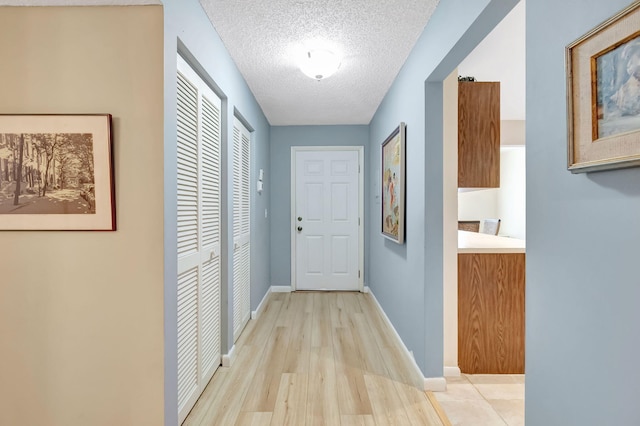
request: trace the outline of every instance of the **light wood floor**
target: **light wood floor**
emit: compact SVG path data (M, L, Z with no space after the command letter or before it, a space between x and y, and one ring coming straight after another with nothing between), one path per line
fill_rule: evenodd
M370 295L359 293L296 293L272 293L260 317L250 322L236 344L237 357L230 368L220 367L185 421L184 425L389 425L443 425L436 410L415 376L405 355L398 347L396 337L383 320Z

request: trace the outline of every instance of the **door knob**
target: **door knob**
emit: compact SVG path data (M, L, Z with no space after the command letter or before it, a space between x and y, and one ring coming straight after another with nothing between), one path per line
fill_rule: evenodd
M298 232L302 231L304 229L300 226L297 227Z

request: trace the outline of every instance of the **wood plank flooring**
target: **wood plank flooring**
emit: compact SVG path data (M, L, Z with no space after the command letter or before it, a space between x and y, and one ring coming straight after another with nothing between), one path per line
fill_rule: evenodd
M237 357L230 368L220 367L183 424L187 426L198 425L292 425L296 426L335 425L445 425L425 392L421 390L421 380L415 377L410 362L399 348L395 336L384 321L371 295L359 293L296 292L271 294L258 320L251 320L236 344Z

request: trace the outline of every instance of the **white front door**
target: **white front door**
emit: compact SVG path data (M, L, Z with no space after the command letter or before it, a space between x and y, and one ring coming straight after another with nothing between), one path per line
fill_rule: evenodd
M317 150L294 148L293 164L294 168L294 203L293 216L294 250L294 290L361 290L361 231L360 148L354 147L349 149Z

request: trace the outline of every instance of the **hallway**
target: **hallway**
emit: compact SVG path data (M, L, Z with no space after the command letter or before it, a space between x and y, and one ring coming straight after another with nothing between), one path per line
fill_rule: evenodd
M444 425L431 401L432 395L421 391L422 386L409 361L399 346L393 332L384 321L371 295L359 293L295 293L271 293L259 319L251 320L236 344L237 357L230 368L220 367L185 421L184 425Z

